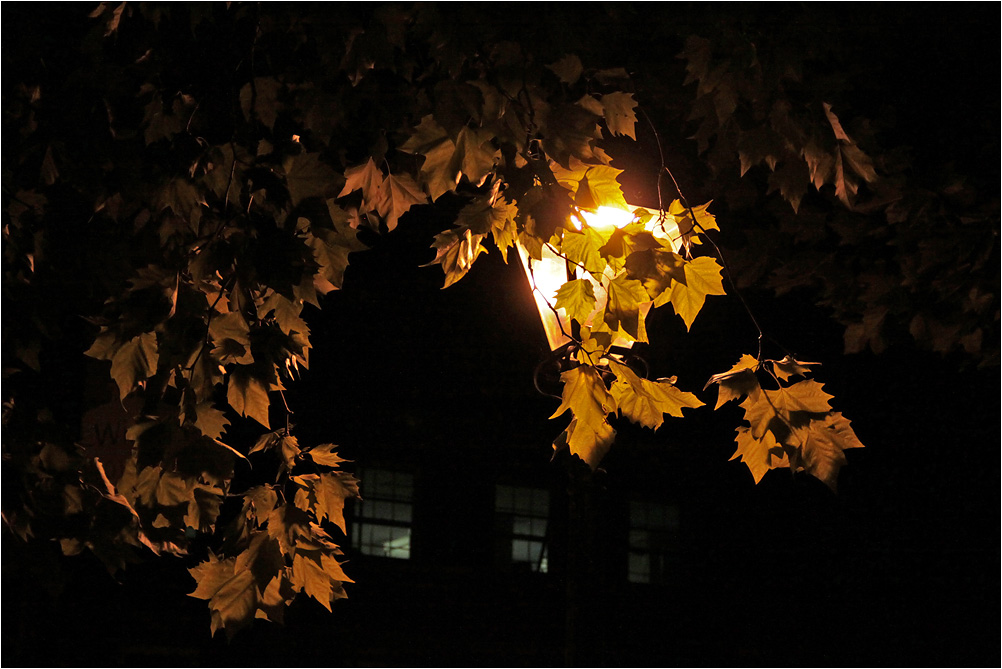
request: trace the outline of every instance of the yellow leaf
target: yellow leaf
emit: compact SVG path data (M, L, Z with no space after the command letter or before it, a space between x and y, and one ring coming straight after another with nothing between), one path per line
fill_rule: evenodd
M704 303L708 295L725 295L720 274L721 269L715 260L705 256L696 258L685 264L686 284L674 281L670 289L666 292L675 312L680 316L689 330ZM665 300L659 298L654 304L659 307Z
M664 414L682 418L682 408L697 408L704 405L694 394L679 390L672 382L666 379L651 381L640 377L626 365L610 360L610 367L617 376L617 381L612 385L611 393L621 413L634 422L657 430L664 422Z
M805 376L811 371L809 366L821 365L820 363L810 362L803 362L796 360L791 356L787 354L782 360L776 361L774 360L770 361L773 367L773 371L780 380L786 381L792 376L798 375Z
M810 380L804 380L785 388L773 391L769 390L764 391L777 410L786 412L797 411L804 411L814 413L828 413L831 409L829 401L833 396L823 391L823 384Z
M550 419L556 418L568 410L578 419L590 424L597 424L605 420L607 415L616 409L615 401L609 393L599 372L591 365L581 365L560 374L564 384L562 392L562 402Z
M764 475L771 469L789 467L790 464L782 445L777 442L772 432L766 431L759 440L755 438L748 427L738 427L736 436L737 449L729 460L740 459L749 469L756 484L760 482Z
M564 309L568 316L581 324L585 323L589 315L595 310L596 298L592 283L586 279L575 279L565 283L557 290L555 308Z
M573 419L565 431L554 445L555 449L567 447L571 453L579 457L594 470L598 465L613 443L616 432L607 421L592 424Z
M614 92L602 96L601 101L604 111L604 115L608 129L614 136L625 135L635 140L636 111L637 103L634 99L632 93Z
M436 259L422 266L429 266L435 264L441 264L446 277L443 289L453 284L464 276L470 269L478 256L486 251L481 244L485 234L474 235L468 227L463 229L449 230L436 235L433 246L437 251Z
M635 340L642 341L646 338L641 336L640 309L641 304L649 302L649 298L641 282L635 279L630 279L625 272L610 280L607 288L608 294L604 320L610 329L614 332L620 329L626 332Z
M844 451L851 448L862 448L863 444L858 439L850 425L850 421L838 412L831 412L822 419L812 419L807 427L797 431L797 435L801 441L803 469L823 482L835 492L837 486L838 471L846 462Z

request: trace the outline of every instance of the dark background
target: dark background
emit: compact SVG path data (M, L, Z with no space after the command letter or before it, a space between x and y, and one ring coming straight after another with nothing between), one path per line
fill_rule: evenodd
M493 568L489 503L496 482L530 482L553 489L556 500L569 485L564 462L550 462L550 443L565 419L547 421L558 402L533 390L533 369L547 351L520 269L489 253L462 282L442 292L440 269L418 267L431 259L430 237L449 225L448 212L427 211L410 217L375 249L353 257L344 290L329 297L324 312L309 315L315 345L309 372L290 398L302 443L337 442L343 454L363 464L392 464L415 472L418 484L413 559L406 563L351 556L349 600L337 602L332 615L303 597L290 608L284 627L259 622L230 641L210 638L206 603L184 596L195 586L179 560L165 559L133 567L112 579L93 558L49 558L63 570L63 589L57 595L42 585L55 564L25 557L6 532L3 541L3 665L550 665L571 662L588 665L852 665L979 666L999 663L998 369L973 370L960 358L919 352L900 342L883 354L842 355L841 328L803 294L780 299L751 291L747 297L765 328L804 358L824 362L816 374L868 448L849 453L836 496L812 479L774 471L755 487L745 466L729 461L740 412L733 406L668 421L656 435L625 424L594 488L594 559L587 581L567 585L574 573L516 574ZM824 8L845 34L854 19L867 37L883 27L886 40L866 53L888 99L901 110L900 132L938 161L969 160L981 150L965 132L979 118L998 119L998 78L985 76L998 59L997 12L927 2L898 17L885 8L858 15L855 4ZM681 388L693 391L755 347L755 331L735 298L711 298L689 335L668 309L651 317L649 359L653 376L678 375ZM675 577L665 586L628 585L621 573L622 501L635 494L677 502L683 518Z

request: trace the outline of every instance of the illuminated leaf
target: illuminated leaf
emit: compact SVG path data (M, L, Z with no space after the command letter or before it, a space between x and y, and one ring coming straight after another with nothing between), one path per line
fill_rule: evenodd
M456 148L452 162L452 168L457 168L473 185L480 185L493 168L496 160L500 158L500 150L493 147L490 142L494 134L488 130L470 128L465 126L460 130L455 143Z
M701 309L708 295L725 295L720 273L721 269L714 259L703 256L694 259L686 263L684 268L686 279L685 283L674 281L666 294L676 314L680 316L688 329L691 329L691 325ZM664 303L663 296L654 302L655 306L659 306Z
M615 436L615 431L608 422L607 415L616 409L614 398L609 393L598 371L589 365L582 365L560 374L564 383L561 404L551 418L554 418L569 410L574 417L563 436L564 442L572 453L582 458L590 467L595 468L607 452Z
M790 386L773 391L769 390L765 391L773 405L779 410L788 412L797 411L804 411L812 413L827 413L831 408L828 401L834 396L824 392L822 384L812 380L804 380Z
M455 222L456 226L460 228L469 228L474 234L484 235L498 228L504 229L506 219L511 212L509 206L502 198L492 204L488 195L476 199L463 207L460 211Z
M358 481L351 475L345 472L328 473L294 476L293 479L299 487L295 499L296 506L315 514L318 520L328 519L346 533L346 527L343 512L345 499L359 497Z
M698 408L704 404L691 393L679 390L670 379L662 379L651 381L640 377L625 364L610 360L609 364L617 378L611 389L611 394L615 401L620 413L632 421L656 430L664 423L664 413L676 417L682 417L682 408Z
M362 190L362 210L367 211L375 211L381 199L381 188L384 178L383 174L376 165L371 156L366 163L349 168L345 172L345 185L336 197L341 198L357 190Z
M427 198L416 182L407 174L398 175L392 174L385 178L379 188L375 210L385 219L387 227L391 231L396 228L399 218L415 204L422 204L426 202Z
M683 241L699 243L697 233L705 233L711 230L720 230L715 218L708 210L713 201L700 205L686 208L678 199L669 204L668 214L674 218Z
M346 462L346 460L338 456L334 450L338 447L333 444L321 444L307 451L307 455L317 464L325 466L338 468L341 462Z
M752 436L751 431L747 426L737 427L737 449L730 459L734 460L739 458L749 469L756 484L760 482L764 475L771 469L789 467L790 464L782 445L778 443L772 433L767 431L758 439Z
M210 553L210 560L188 570L199 585L190 596L209 600L209 607L212 615L211 630L212 635L224 628L229 636L250 624L258 603L259 594L253 573L248 569L236 570L236 559L219 560Z
M555 418L570 410L575 417L587 423L598 423L605 420L607 415L616 409L615 401L609 393L599 373L593 366L582 365L561 373L563 384L561 404L550 418Z
M254 419L266 428L269 428L269 409L268 386L260 379L249 371L246 367L239 366L234 369L229 378L227 394L227 400L231 407L240 415Z
M606 266L606 262L599 251L606 241L599 232L591 228L586 228L580 232L565 230L562 238L560 250L565 257L595 275L601 275Z
M831 412L822 419L812 419L807 427L797 431L802 447L801 459L805 470L823 482L834 491L836 490L838 473L840 469L846 462L844 451L853 448L862 448L863 444L858 439L850 425L850 421L838 412Z
M626 136L636 140L635 132L637 103L631 93L613 92L602 96L601 101L607 126L614 136Z
M757 397L762 391L758 380L754 373L759 369L759 362L755 357L745 353L738 362L728 371L712 376L704 386L704 390L714 383L718 384L718 397L715 407L715 411L727 402L747 395Z
M297 551L293 559L293 582L302 584L302 589L308 596L312 597L329 611L331 610L332 590L330 577L326 572L321 564Z
M608 292L608 300L603 320L614 333L620 328L636 340L641 341L645 338L641 337L640 305L649 301L649 297L639 281L629 278L625 272L610 280L607 288Z
M582 324L586 322L589 315L594 311L596 304L596 298L592 283L586 279L577 279L564 283L556 292L556 301L554 306L558 309L564 309L569 317Z
M437 235L432 246L437 250L436 259L422 266L429 266L435 264L441 264L446 276L444 288L448 287L463 277L469 270L478 256L487 250L480 245L485 235L474 235L468 227L461 231L455 230L446 231Z
M774 372L779 379L783 381L787 381L792 376L798 375L805 376L811 371L809 367L818 365L821 363L809 362L803 362L796 360L791 356L787 354L782 360L776 361L770 361L772 365Z

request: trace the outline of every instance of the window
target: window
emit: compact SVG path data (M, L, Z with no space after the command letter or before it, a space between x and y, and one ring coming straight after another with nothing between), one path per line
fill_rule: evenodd
M495 510L503 552L501 557L512 564L526 566L532 571L544 573L548 571L547 538L547 525L549 513L549 493L541 489L498 485L496 489Z
M365 469L359 473L360 487L363 499L355 503L354 522L352 526L352 544L361 554L403 559L410 559L410 551L413 490L413 474L375 469Z
M679 515L677 506L644 502L630 501L630 521L628 571L628 581L635 583L663 584L668 582L669 558L673 548L673 537L679 526Z

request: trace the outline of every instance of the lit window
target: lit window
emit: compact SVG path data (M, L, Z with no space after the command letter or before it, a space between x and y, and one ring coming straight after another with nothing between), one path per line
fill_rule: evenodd
M549 495L547 490L499 485L496 489L495 508L499 529L506 546L510 545L510 553L506 552L511 563L524 565L533 571L545 573L548 569L548 559L546 541L549 510Z
M410 553L413 489L413 475L406 473L374 469L367 469L359 473L361 495L363 499L355 503L354 522L352 526L352 544L361 554L403 559L410 559Z
M663 584L668 582L669 557L672 550L672 540L679 527L679 515L677 506L671 505L631 501L630 506L630 521L628 571L628 581L636 583Z

